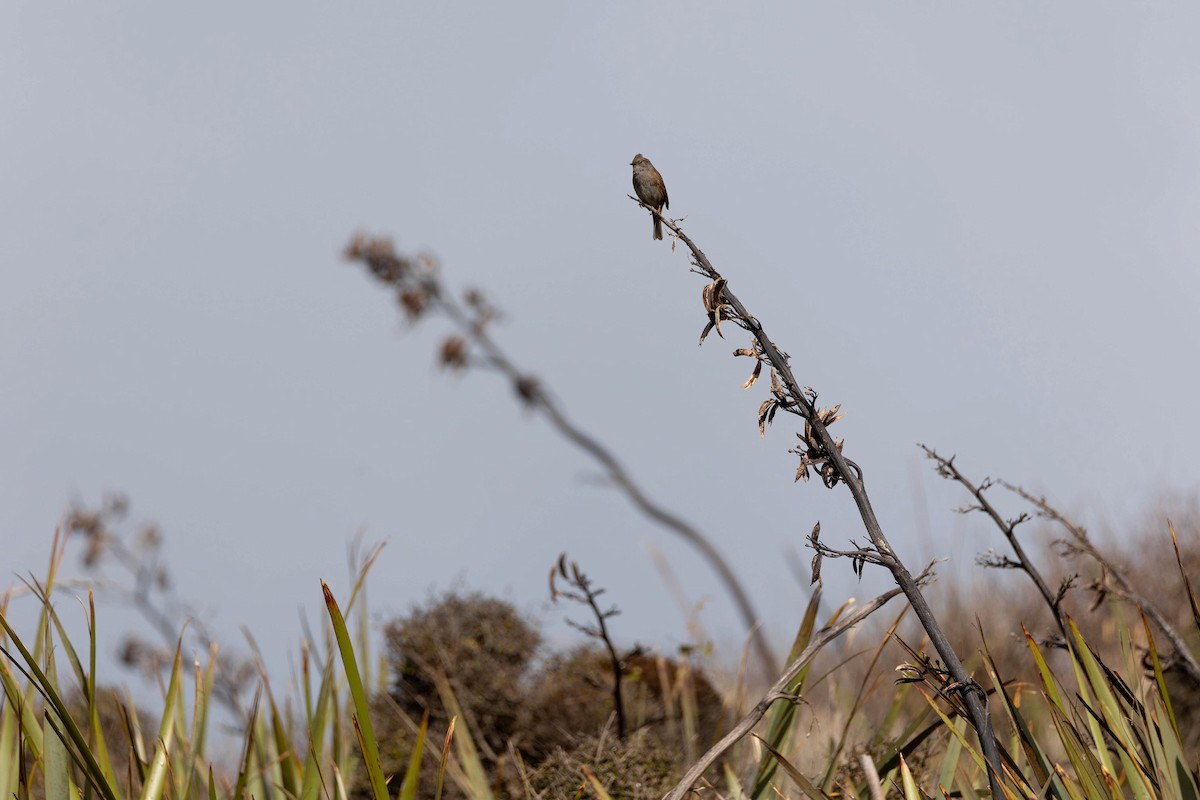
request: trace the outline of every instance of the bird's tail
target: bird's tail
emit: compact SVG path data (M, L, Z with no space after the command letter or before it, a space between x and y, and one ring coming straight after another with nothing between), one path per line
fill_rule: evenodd
M653 222L653 240L659 240L663 239L661 220L657 215L652 214Z

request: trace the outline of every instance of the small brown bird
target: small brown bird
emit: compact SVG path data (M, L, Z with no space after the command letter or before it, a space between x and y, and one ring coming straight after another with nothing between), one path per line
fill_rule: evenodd
M631 163L633 170L633 186L638 197L643 203L661 213L664 208L669 208L668 194L662 176L649 160L639 153L633 159ZM653 239L659 240L663 239L661 222L659 217L652 215L653 223Z

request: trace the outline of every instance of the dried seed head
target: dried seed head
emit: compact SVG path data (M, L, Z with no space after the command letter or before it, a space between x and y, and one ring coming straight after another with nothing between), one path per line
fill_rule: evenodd
M442 344L439 357L440 363L443 367L454 370L462 370L467 366L468 344L466 340L459 336L449 336Z
M532 376L522 375L514 381L514 388L518 396L528 405L533 405L540 398L540 384L538 380Z
M424 290L419 288L412 288L399 291L397 295L397 301L405 313L407 320L411 322L420 318L428 307L428 296Z
M355 232L351 239L343 251L343 256L346 260L357 261L364 258L368 241L368 237L363 232Z

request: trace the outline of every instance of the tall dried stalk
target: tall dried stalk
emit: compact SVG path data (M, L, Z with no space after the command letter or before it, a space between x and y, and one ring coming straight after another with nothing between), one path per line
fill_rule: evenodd
M796 479L807 479L814 470L829 489L843 482L850 490L871 543L848 552L831 549L819 542L819 524L809 541L818 553L814 559L814 581L818 577L822 557L850 557L859 571L865 563L879 564L889 570L899 588L904 593L953 680L952 689L961 696L984 753L992 796L998 800L1003 796L1000 781L1003 774L1000 754L987 707L987 693L967 672L923 594L919 584L891 547L875 514L866 491L861 468L842 454L842 441L832 438L827 427L841 418L840 406L817 408L817 393L796 381L787 356L770 340L758 319L752 316L698 246L676 224L631 196L633 200L653 214L690 250L692 270L711 280L702 294L708 321L701 336L701 342L714 330L721 335L721 324L729 321L749 332L753 338L752 346L735 351L735 356L754 358L755 366L746 388L756 383L765 364L770 367L770 396L760 407L758 415L761 432L781 410L804 419L804 433L794 451L800 458Z

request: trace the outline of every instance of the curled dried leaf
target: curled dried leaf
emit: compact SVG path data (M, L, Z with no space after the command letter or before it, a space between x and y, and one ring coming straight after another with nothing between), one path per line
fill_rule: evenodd
M725 304L724 289L726 285L726 280L720 277L704 287L702 291L702 299L706 312L711 315L716 309Z
M809 541L816 552L812 560L811 570L812 574L811 584L817 584L820 580L820 573L822 562L822 553L819 542L821 527L820 520L814 526L810 534Z
M771 391L774 396L779 399L782 404L786 405L790 404L788 393L784 387L776 370L772 369L771 376Z
M701 343L709 331L715 328L719 336L724 338L720 328L721 320L730 318L726 312L726 303L724 295L725 279L719 278L702 288L702 302L709 319L709 323L701 337Z
M821 466L821 474L823 482L827 488L835 488L841 478L832 462L826 459Z
M760 376L762 369L762 361L755 362L756 363L751 376L743 385L742 389L749 389L755 384Z
M773 415L772 411L777 401L772 399L768 399L761 404L758 413L758 426L760 433L760 437L765 437L765 427L769 420Z
M829 408L818 409L817 416L821 423L827 427L833 424L847 415L840 413L841 403Z
M724 338L723 334L721 331L720 326L723 316L723 306L718 306L713 312L710 318L719 337Z

